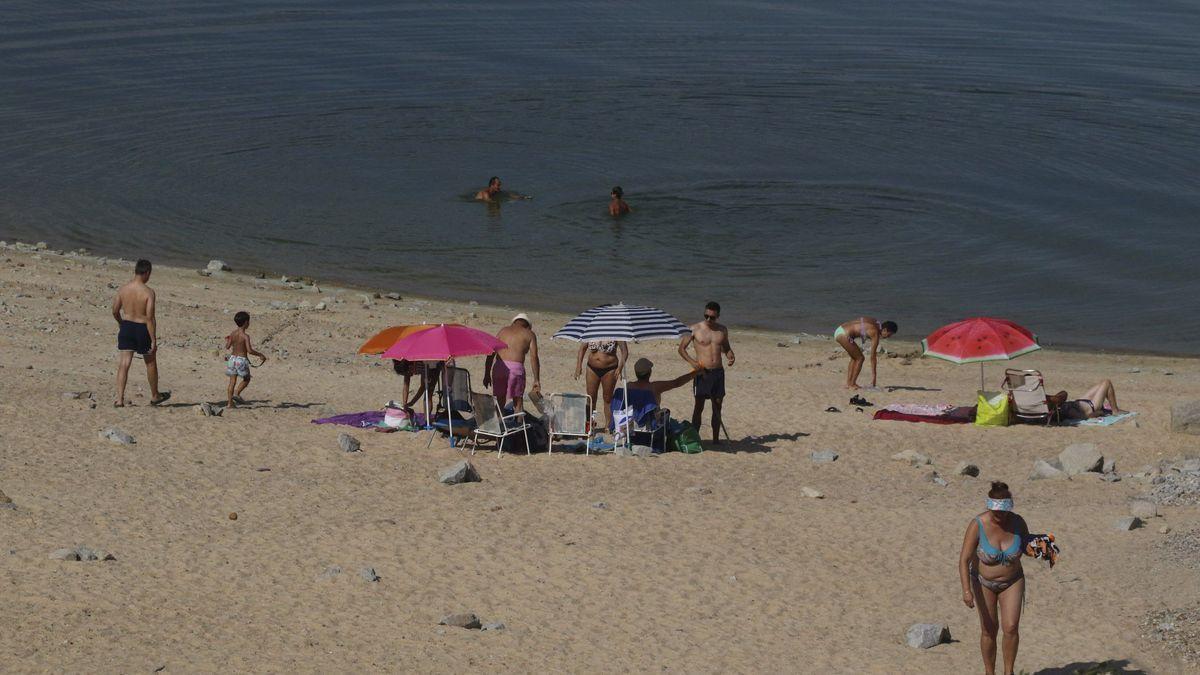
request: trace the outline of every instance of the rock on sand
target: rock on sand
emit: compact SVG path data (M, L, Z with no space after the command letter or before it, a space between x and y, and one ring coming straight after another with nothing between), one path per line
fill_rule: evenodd
M117 444L133 444L136 442L134 437L118 428L114 427L110 427L100 432L99 437L110 441Z
M439 625L443 625L468 629L481 629L481 623L476 614L468 612L463 613L457 613L448 615L444 617L439 621Z
M1068 477L1066 473L1043 459L1039 459L1034 462L1033 470L1030 476L1030 480L1050 479L1057 480L1065 479Z
M906 634L906 643L911 647L917 649L928 649L945 642L949 642L951 638L950 631L946 625L930 623L920 623L911 625Z
M1088 472L1099 472L1103 465L1104 458L1095 445L1090 443L1071 444L1059 454L1058 458L1064 472L1068 475L1076 475Z
M1175 402L1171 409L1170 428L1171 432L1200 435L1200 400Z
M479 482L481 478L477 471L469 461L462 460L440 472L438 478L441 483L448 485L454 485L469 482Z

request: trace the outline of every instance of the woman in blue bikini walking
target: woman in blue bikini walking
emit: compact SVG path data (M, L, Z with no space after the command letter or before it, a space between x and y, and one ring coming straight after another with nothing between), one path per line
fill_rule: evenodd
M1011 492L1004 482L992 482L986 501L987 510L975 517L967 526L960 555L959 568L963 601L966 606L977 608L981 623L981 649L986 675L994 675L997 646L996 640L998 628L1003 631L1004 675L1012 675L1019 644L1019 623L1025 594L1025 581L1021 560L1024 539L1030 533L1024 519L1012 511L1013 503Z

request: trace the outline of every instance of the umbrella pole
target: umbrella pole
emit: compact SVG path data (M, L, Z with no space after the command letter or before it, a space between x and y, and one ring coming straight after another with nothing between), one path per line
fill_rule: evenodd
M980 392L985 391L984 380L984 363L980 361L980 378L981 376Z

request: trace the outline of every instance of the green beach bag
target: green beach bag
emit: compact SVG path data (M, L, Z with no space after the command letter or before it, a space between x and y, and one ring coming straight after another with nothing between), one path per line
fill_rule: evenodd
M699 433L689 422L681 422L677 431L670 438L670 447L674 450L682 453L691 454L699 453L703 450Z
M975 425L983 427L995 427L1008 426L1010 419L1010 405L1008 392L992 392L980 391L978 397Z

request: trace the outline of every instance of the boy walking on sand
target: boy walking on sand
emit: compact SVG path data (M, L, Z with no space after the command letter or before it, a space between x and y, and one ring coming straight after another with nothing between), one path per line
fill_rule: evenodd
M249 335L246 331L250 321L250 315L244 311L238 311L233 318L237 328L225 339L225 348L230 351L226 364L226 374L229 378L227 390L227 407L233 407L244 402L241 396L251 379L249 355L258 356L265 363L267 357L252 347ZM242 381L239 386L237 381L240 376Z
M156 294L147 284L152 271L152 266L149 260L139 259L135 265L133 279L119 288L112 304L112 316L119 326L117 345L120 356L117 377L117 394L114 407L125 407L125 392L129 370L135 353L144 359L148 381L151 392L151 405L158 405L170 398L170 392L160 392L158 388L157 339L155 306Z

